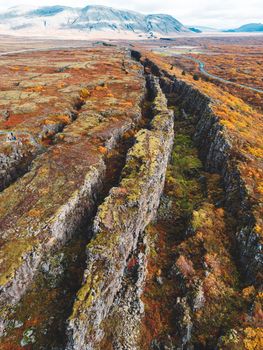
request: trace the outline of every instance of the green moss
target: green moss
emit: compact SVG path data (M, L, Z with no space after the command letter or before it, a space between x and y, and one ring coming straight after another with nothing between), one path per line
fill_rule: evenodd
M120 236L120 232L118 232L110 233L105 231L98 234L95 239L91 240L87 247L87 250L90 250L93 254L97 254L102 253L106 256L111 257L114 252L113 248L118 242Z
M212 219L209 216L209 211L202 208L197 211L193 211L192 223L192 227L196 230L204 226L208 227L212 227L213 223Z
M182 215L186 216L191 214L197 203L201 202L203 199L198 178L201 174L202 164L198 157L197 151L189 135L188 136L187 131L176 134L173 147L171 161L166 173L166 189L168 194L173 198L175 214L179 216Z
M195 169L197 170L201 169L202 165L201 161L199 160L197 152L191 140L190 136L183 134L177 134L174 141L174 146L172 154L172 164L176 173L180 171L181 174L186 172L187 171Z
M184 133L178 133L175 135L174 144L174 149L173 149L175 152L179 150L183 150L183 149L187 152L191 151L190 150L189 148L194 146L193 145L191 138L188 134Z
M85 282L79 291L77 295L77 300L74 304L73 311L71 317L72 318L76 317L81 309L86 309L90 307L93 303L95 299L99 298L99 284L101 281L100 273L95 272L92 277L91 275L87 276L87 278Z
M22 264L23 260L23 256L27 254L32 248L34 240L29 238L22 240L14 240L3 246L1 252L0 256L1 260L6 261L1 266L0 285L5 285L13 276L17 268Z

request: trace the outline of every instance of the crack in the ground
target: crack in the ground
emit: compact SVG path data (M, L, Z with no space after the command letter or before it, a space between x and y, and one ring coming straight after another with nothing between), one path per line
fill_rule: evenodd
M102 189L96 196L96 205L93 211L92 218L90 214L84 221L72 239L62 248L56 253L51 256L48 256L42 264L32 286L26 293L16 308L12 311L7 328L7 335L2 339L6 341L11 340L14 342L25 338L24 334L28 330L33 330L32 337L31 348L39 350L64 349L66 341L65 330L75 297L77 292L81 286L83 275L86 265L86 255L85 250L88 243L93 235L92 229L93 219L98 207L105 199L113 187L118 186L122 170L125 164L126 156L129 149L133 145L134 133L145 126L149 122L149 118L146 112L148 109L144 101L141 108L142 112L141 118L138 122L138 125L134 125L133 129L128 130L121 138L116 145L105 157L106 171ZM14 326L18 321L22 328ZM21 329L27 329L21 335Z

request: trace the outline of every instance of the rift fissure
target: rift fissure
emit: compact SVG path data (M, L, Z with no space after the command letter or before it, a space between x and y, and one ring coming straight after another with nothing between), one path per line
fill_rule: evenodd
M149 227L146 232L153 239L152 250L149 254L147 267L149 272L142 299L145 304L145 314L142 327L141 349L173 347L179 347L185 349L192 347L200 349L213 349L217 346L218 340L228 328L235 327L239 312L238 301L241 297L242 285L236 262L236 243L234 237L237 225L236 219L225 209L225 196L219 174L206 173L198 156L198 152L192 140L195 130L193 119L174 106L173 97L169 95L168 101L175 112L175 137L171 160L166 176L166 184L157 215L157 222ZM233 284L223 278L221 287L225 292L230 288L231 292L221 301L221 291L214 286L215 290L219 295L210 301L204 299L204 291L209 279L202 275L211 268L210 275L220 279L212 267L203 265L210 254L219 265L232 275ZM246 310L247 304L243 301L242 309ZM207 238L198 237L201 231ZM216 257L217 252L222 255L221 259ZM203 314L197 317L198 311ZM204 341L200 341L202 335Z
M95 204L93 210L83 219L81 224L67 244L57 252L51 256L47 256L41 265L32 285L16 307L8 310L9 315L5 322L6 333L3 339L7 342L12 340L19 343L19 338L25 339L21 334L21 329L17 329L12 325L17 321L22 322L28 331L32 330L32 337L28 340L32 349L64 349L67 341L66 334L67 320L71 313L76 294L80 288L83 280L83 276L86 266L86 247L94 235L93 228L93 220L99 206L109 194L112 188L118 186L125 163L128 150L134 145L134 134L148 125L151 119L150 102L151 93L148 80L146 87L145 99L141 102L141 117L133 127L125 132L123 136L119 139L113 149L109 151L105 157L105 173L103 177L103 185L99 192L94 195Z
M52 254L65 245L72 237L89 213L93 212L97 195L101 190L106 169L105 162L105 155L111 151L122 136L137 123L140 118L140 111L139 106L144 93L144 81L140 74L140 66L133 64L134 71L130 69L129 74L135 79L125 78L118 68L118 62L124 58L131 61L126 52L121 50L114 54L112 68L117 77L122 74L122 81L109 75L105 65L100 65L100 72L104 78L103 82L99 81L99 85L93 83L92 93L86 88L81 90L81 96L85 102L76 121L68 126L58 142L45 153L35 159L29 172L11 186L1 193L1 219L0 223L1 231L1 272L0 303L5 306L1 309L1 326L5 319L6 305L15 305L21 298L33 280L38 268L46 254ZM105 79L114 87L114 91L123 90L123 95L119 96L116 108L112 109L112 95L109 88L105 83ZM67 94L65 106L72 100L81 85L66 87ZM33 117L28 120L29 126L34 126L36 122ZM83 76L89 75L85 60ZM83 68L83 62L79 62L76 69ZM12 117L10 122L14 123L18 120ZM76 71L73 66L72 74L76 75ZM13 250L15 240L16 249ZM36 130L39 126L37 120Z
M78 98L76 102L72 105L72 109L60 114L63 115L65 120L59 120L59 114L56 116L58 120L54 123L52 119L44 125L38 135L34 135L27 132L12 130L5 131L6 137L10 139L9 141L13 150L12 153L7 156L3 154L1 155L0 166L0 191L2 191L20 178L28 172L29 172L33 161L44 152L47 152L49 147L56 143L60 135L67 126L68 125L73 123L77 119L82 107L85 103L81 98ZM30 145L23 145L24 138L28 138Z
M75 296L81 285L86 264L86 258L85 247L93 236L92 225L93 219L90 217L95 215L97 208L108 194L111 188L118 184L122 169L125 163L126 154L133 142L133 136L126 135L120 140L114 149L110 151L105 160L106 166L105 177L103 181L104 184L100 192L95 195L96 205L93 210L93 214L89 213L73 236L69 243L54 255L47 257L41 265L40 270L34 280L33 284L22 299L11 315L11 319L7 322L11 325L14 320L18 319L22 322L27 324L27 328L34 330L35 343L31 345L32 349L46 349L57 348L64 349L66 341L65 335L66 321L70 314ZM7 333L7 338L20 337L20 330L13 330ZM44 299L46 303L42 303Z
M185 84L171 77L146 58L143 62L146 69L159 77L161 85L170 105L175 111L175 142L171 163L166 176L166 185L159 209L157 223L149 228L150 236L154 237L154 251L150 255L147 267L148 277L142 299L146 306L140 348L146 349L150 348L157 349L179 347L183 349L213 349L219 347L227 348L227 344L241 341L237 334L247 323L243 320L250 317L251 309L251 302L245 295L248 290L256 290L249 285L253 280L250 271L261 273L257 250L261 247L256 241L252 230L249 240L256 245L248 244L244 255L244 236L240 241L239 232L248 232L254 221L248 199L239 174L235 167L237 160L228 158L231 153L227 138L223 134L217 118L213 116L209 107L209 99ZM133 55L140 60L142 56L138 52ZM203 162L204 170L200 166L200 158ZM194 151L194 158L191 150L191 146ZM245 209L247 214L242 217ZM241 313L245 319L240 318ZM249 256L250 262L246 261ZM259 263L258 268L254 266Z
M88 260L83 285L77 295L72 314L69 319L68 336L68 343L66 349L98 349L102 346L106 349L113 346L117 349L138 349L138 343L134 333L138 334L141 316L140 297L145 277L145 260L143 251L139 250L141 240L144 240L142 234L147 224L154 218L163 188L165 173L171 149L173 137L173 115L167 108L167 102L161 91L158 80L150 77L149 82L155 95L152 105L153 118L148 129L142 129L136 134L134 146L129 150L119 186L113 189L100 207L95 219L94 226L96 235L87 247ZM139 268L140 272L137 276L135 285L129 283L127 279L127 271ZM108 332L112 328L119 331ZM119 304L123 305L123 308L119 308ZM112 320L115 325L110 325ZM146 244L142 244L141 249Z
M75 151L89 141L89 156L83 161L85 180L79 184L44 228L39 243L27 246L18 265L6 270L0 295L2 304L0 329L4 335L4 345L15 344L35 350L146 350L178 349L187 350L240 349L246 332L258 328L257 300L261 269L260 242L255 230L255 219L251 202L239 171L237 156L233 155L231 140L211 107L212 100L198 89L173 76L137 51L131 50L131 56L137 64L132 70L137 70L140 82L131 94L137 97L135 106L122 100L123 111L111 109L116 100L111 92L105 93L110 107L93 115L93 107L88 100L92 95L85 87L74 106L77 111L73 118L65 150L75 142ZM133 61L126 60L127 51L120 61L119 69L124 75L126 88ZM48 144L55 143L62 129L56 125L47 136ZM94 91L99 92L109 90L104 82L100 82ZM3 218L2 226L9 231L8 221ZM132 112L120 117L126 108L132 108ZM74 134L75 118L79 124ZM60 160L56 156L54 164L58 165ZM112 120L107 120L108 115L113 115ZM39 214L33 209L33 217Z

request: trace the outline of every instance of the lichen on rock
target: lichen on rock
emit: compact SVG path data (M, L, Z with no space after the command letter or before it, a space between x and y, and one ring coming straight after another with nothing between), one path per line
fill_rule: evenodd
M136 249L139 237L146 226L153 218L158 206L164 183L164 177L171 149L173 137L173 114L168 111L165 99L155 78L152 82L156 90L156 97L153 102L154 108L154 115L149 130L140 130L135 137L135 145L129 150L119 187L112 189L109 195L99 209L94 222L95 237L87 247L87 268L85 273L83 285L78 294L69 323L68 333L69 339L67 349L94 349L104 336L100 325L107 315L117 293L120 289L128 257Z

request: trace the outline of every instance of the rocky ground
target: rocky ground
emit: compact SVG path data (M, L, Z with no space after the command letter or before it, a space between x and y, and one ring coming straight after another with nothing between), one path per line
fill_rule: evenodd
M102 45L83 49L31 52L2 56L0 60L1 85L0 98L0 294L0 322L1 338L0 349L82 350L87 349L256 349L262 348L262 208L261 176L262 162L259 152L262 127L258 113L208 82L196 81L171 67L167 61L141 48L131 51L126 48ZM257 129L252 131L252 123L257 120Z

